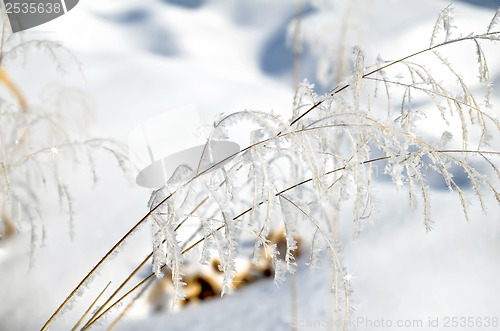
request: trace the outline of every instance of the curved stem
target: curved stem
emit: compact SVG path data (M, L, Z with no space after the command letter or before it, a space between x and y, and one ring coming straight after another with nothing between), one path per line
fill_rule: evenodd
M108 312L115 306L143 284L155 275L151 274L141 281L129 291L114 303L96 318L95 318L85 326L88 327L94 323ZM475 150L436 150L435 152L440 154L453 153L468 153L487 154L500 155L500 152ZM216 229L210 234L205 237L200 238L200 239L187 248L183 250L181 254L185 254L186 253L201 243L206 239L210 238L214 233L225 228L225 223ZM297 187L312 181L314 178L309 178L291 186L275 194L275 196L282 196L282 194ZM359 163L361 165L389 159L393 157L400 157L400 155L390 156L380 157L364 161ZM250 207L233 218L233 220L237 220L254 209L254 207ZM344 170L348 167L346 166L334 169L323 174L323 175L327 175ZM260 206L266 202L262 201L255 206ZM166 268L165 264L161 269Z
M72 297L76 294L95 272L109 257L139 226L143 224L150 215L174 195L175 191L152 209L135 225L119 240L93 268L84 278L63 302L44 325L40 331L46 330L50 324ZM492 39L487 37L493 35L500 33L500 32L491 32L484 34L464 37L444 42L406 56L375 69L360 77L365 78L384 69L407 59L443 46L466 40L477 39ZM251 145L238 152L231 155L218 162L199 173L186 183L186 185L190 183L200 176L219 166L225 162L233 158L237 155L278 137L282 137L292 133L290 132L284 134L280 131L276 137L269 138ZM323 103L327 99L323 99L316 103L304 113L291 122L289 126L292 126L303 118L313 110ZM346 84L341 87L330 92L330 96L337 94L349 87L351 84ZM290 189L298 186L313 180L311 178L293 186ZM327 174L339 171L345 169L345 167L333 170ZM374 162L375 161L369 160L362 163ZM462 152L475 152L473 151L459 151ZM482 152L485 153L496 153L494 152ZM289 190L286 189L279 194ZM298 130L294 132L299 132L302 130Z
M165 202L174 194L172 193L162 201L149 212L135 225L121 238L91 270L75 288L68 296L52 315L49 319L44 325L41 330L42 331L46 330L55 317L60 313L63 308L69 301L82 287L89 279L95 272L111 255L130 235L133 232L141 225L142 225L149 216Z

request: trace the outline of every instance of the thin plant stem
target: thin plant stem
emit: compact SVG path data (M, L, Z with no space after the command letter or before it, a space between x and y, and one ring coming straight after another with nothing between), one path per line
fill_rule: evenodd
M105 302L93 315L90 319L84 326L84 328L91 324L96 317L106 306L121 290L132 278L145 264L152 256L153 254L151 253L146 257L122 283Z
M112 305L104 312L95 319L86 327L88 327L94 323L99 319L106 313L115 306L122 300L126 298L130 293L138 288L148 280L154 276L154 272L140 282L131 290L124 295ZM473 150L454 150L436 150L436 153L468 153L487 154L500 155L500 152L489 151ZM185 254L186 253L201 243L206 239L210 238L214 233L221 230L226 227L224 223L216 229L211 233L205 237L201 238L196 242L187 248L183 250L181 254ZM284 193L297 187L312 181L314 178L309 178L285 189L275 194L277 196L282 196ZM358 164L366 164L389 159L393 157L400 157L399 153L398 155L381 157L363 161ZM250 207L238 215L233 218L233 220L237 220L248 213L253 210L253 207ZM328 175L343 170L344 170L348 167L344 166L327 172L323 175ZM261 201L257 206L262 205L266 201ZM161 271L167 266L165 265L160 268ZM289 199L286 200L290 201Z
M161 206L173 196L176 192L173 192L154 207L118 241L92 269L68 296L52 315L44 325L40 331L46 330L56 316L60 313L63 308L82 287L96 271L127 238L138 228ZM410 58L446 45L468 40L485 39L492 39L487 36L499 34L500 32L490 32L485 34L469 36L451 40L435 45L388 63L369 72L361 76L362 79L374 74L384 69L406 60ZM187 185L199 177L238 155L258 146L270 141L276 137L272 137L253 144L245 148L238 152L228 156L219 162L212 165L199 173L184 184ZM292 126L303 118L313 110L322 104L327 99L324 99L317 102L304 113L292 121L288 126ZM351 84L345 84L339 88L337 87L330 92L330 96L337 94L349 87ZM288 190L314 180L311 178L284 190L277 194L282 194ZM325 173L329 174L346 169L346 166ZM389 158L386 157L362 162L363 164ZM277 137L282 137L292 133L283 134L281 130L277 135ZM461 150L460 153L469 153L473 152L477 153L480 151L467 151ZM497 154L499 153L486 151L482 154L492 153ZM442 151L435 151L438 153L442 153Z
M459 42L476 39L489 39L485 36L491 35L500 34L500 30L496 32L492 32L479 35L464 37L447 41L427 48L411 54L394 61L390 62L367 73L361 76L362 79L366 78L384 69L394 65L402 62L408 59L416 56L436 49L437 48ZM301 115L291 122L290 126L299 121L327 99L323 99L316 103ZM351 84L346 84L340 87L338 86L329 92L329 96L333 96L348 88ZM278 135L282 134L280 132Z
M104 316L106 314L114 307L127 297L133 292L139 288L145 283L154 277L155 275L156 274L152 273L150 275L145 278L131 289L128 291L121 297L114 302L114 303L98 316L90 323L86 326L87 327L82 328L82 331L86 330L90 327L98 320ZM162 270L168 265L165 264L159 269Z
M42 331L46 330L50 324L63 308L69 301L82 287L96 271L111 255L134 231L148 219L151 214L173 195L173 193L167 197L150 211L119 240L106 254L92 269L84 278L75 288L57 309L49 319L44 325L41 330Z
M133 306L135 303L155 281L154 279L150 279L150 280L141 290L138 294L127 306L122 312L113 322L107 330L108 331L112 331L120 321L125 315Z
M109 286L111 283L112 282L108 282L108 283L105 287L100 293L89 307L85 313L84 313L80 319L72 329L72 331L76 331L78 327L82 322L103 294Z

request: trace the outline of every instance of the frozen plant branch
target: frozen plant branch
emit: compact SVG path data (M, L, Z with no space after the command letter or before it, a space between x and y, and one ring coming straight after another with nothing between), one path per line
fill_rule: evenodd
M83 328L88 329L125 298L168 267L173 270L172 281L175 293L182 293L181 272L186 253L200 246L202 251L200 261L205 264L212 255L218 254L221 269L225 272L225 285L229 286L235 271L234 260L238 255L237 245L246 235L254 239L254 253L263 245L274 263L276 281L280 281L287 270L293 272L296 263L290 254L296 245L292 234L300 227L309 227L315 234L312 256L325 249L330 257L334 280L332 287L337 309L349 316L349 287L338 246L332 236L332 225L325 210L329 208L339 209L352 199L356 236L373 212L372 163L385 162L384 172L391 177L397 189L404 187L408 189L410 209L418 199L423 202L424 226L429 231L432 227L429 188L425 173L430 170L440 175L450 190L456 191L467 219L469 203L466 192L453 177L451 166L458 166L466 175L472 188L482 206L486 207L484 187L492 192L500 203L498 181L488 177L489 170L499 174L496 158L500 151L490 150L488 144L500 131L500 125L492 113L477 100L460 74L437 50L449 45L471 41L477 56L481 82L489 85L487 95L491 93L487 61L479 41L500 41L500 33L492 30L498 20L498 11L485 33L453 38L451 9L447 7L439 17L433 31L429 47L396 60L366 68L362 51L357 50L354 74L319 98L306 83L298 87L291 121L287 121L268 113L244 111L216 118L198 169L186 169L174 175L163 188L153 193L149 205L151 210L113 246L67 297L41 329L46 329L66 305L103 264L142 224L151 219L153 228L153 251L125 280ZM249 146L213 165L209 154L211 141L227 139L230 129L244 121L251 122L257 129L249 132ZM443 130L437 138L422 134L418 129L432 113L413 105L419 92L438 109ZM390 98L388 86L401 89L399 107L388 106L388 112L383 114L373 107L371 101L374 97L370 84L383 83ZM432 75L425 63L416 62L418 54L433 53L437 62L459 81L459 95ZM286 251L282 259L278 251L264 240L272 227L285 227ZM111 304L112 300L152 256L153 272ZM194 225L187 241L178 242L176 232L190 230L187 224ZM470 160L478 155L487 167L480 171L472 166ZM401 66L407 75L400 78L390 76L387 71ZM457 146L450 131L457 128L462 137Z

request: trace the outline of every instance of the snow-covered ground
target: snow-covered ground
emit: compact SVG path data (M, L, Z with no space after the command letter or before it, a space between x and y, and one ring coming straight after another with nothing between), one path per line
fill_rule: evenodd
M89 134L126 141L129 133L137 124L159 113L188 104L196 104L204 121L209 122L217 113L251 109L288 114L293 101L292 78L293 55L286 43L286 30L297 9L291 1L239 1L81 0L77 7L62 17L25 33L31 38L59 40L81 61L83 77L69 64L69 72L61 76L56 74L49 58L31 54L24 65L8 69L12 79L23 87L28 99L36 100L42 84L55 80L79 87L88 94L94 109L92 126L88 128ZM489 214L482 214L476 200L471 200L471 222L466 222L457 196L436 186L430 193L434 230L426 234L421 213L408 211L406 192L396 192L392 184L377 182L378 214L356 240L352 240L350 208L343 210L340 216L345 265L352 275L351 330L385 330L389 321L422 321L424 327L400 327L405 330L461 329L444 327L449 318L500 319L500 285L495 277L500 273L500 216L497 201L488 199ZM92 187L88 168L77 167L70 181L72 195L75 199L75 240L69 240L67 216L60 213L55 194L41 197L47 232L46 245L36 251L34 267L28 272L29 233L22 233L0 246L0 330L35 330L40 328L71 290L116 241L145 214L150 192L125 179L112 159L104 155L97 155L99 183ZM220 299L214 299L172 314L150 315L140 304L125 317L115 330L290 330L290 286L288 280L278 288L270 281L261 281ZM385 59L396 58L427 47L434 22L439 13L450 1L424 0L359 1L352 17L356 41L367 52L366 64L373 63L379 53ZM52 330L68 330L109 279L116 285L150 252L150 228L142 227L112 261L107 263L91 286L69 312L54 322ZM309 271L302 260L298 270L298 325L300 330L327 329L330 307L327 268ZM457 25L465 32L482 32L494 13L495 1L453 1ZM500 85L499 44L487 46L492 80ZM315 83L315 65L302 61L303 75ZM476 62L473 53L457 58L461 66ZM314 61L314 51L306 46L303 58ZM494 85L494 108L500 103L500 90ZM347 1L338 1L338 8L339 13L346 9ZM432 328L427 324L437 319L440 327ZM495 140L491 147L498 151L500 144ZM336 21L336 17L319 17L324 20ZM146 275L147 269L135 281ZM481 330L477 325L469 330Z

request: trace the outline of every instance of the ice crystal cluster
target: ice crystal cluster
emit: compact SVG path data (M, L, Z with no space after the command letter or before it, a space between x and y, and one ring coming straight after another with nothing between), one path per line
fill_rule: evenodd
M312 85L305 81L296 92L292 116L288 120L267 112L245 111L220 116L215 121L197 169L180 168L163 189L156 191L150 201L155 273L160 277L165 266L171 269L177 297L182 298L182 275L183 253L195 248L199 250L200 262L207 263L211 254L216 254L221 261L219 267L224 273L224 288L229 290L235 271L235 259L240 254L239 243L250 237L254 246L251 258L255 261L261 247L274 259L277 281L282 280L284 271L294 272L296 264L292 252L296 247L295 234L311 232L312 258L322 250L328 251L335 277L332 286L337 298L337 309L347 309L348 286L335 238L331 215L347 200L353 205L354 236L363 228L363 221L373 215L374 199L371 189L374 163L383 164L384 173L390 176L398 189L403 187L408 191L410 208L418 201L422 207L424 225L429 231L432 226L426 173L433 171L440 175L450 190L456 192L467 218L469 199L454 178L450 167L461 168L484 209L483 195L488 190L498 197L494 179L488 174L497 173L497 151L489 149L491 138L500 128L488 100L492 89L486 57L480 43L486 41L499 41L500 35L494 30L499 17L497 13L484 33L454 37L451 8L446 8L439 17L433 30L428 48L395 61L380 60L374 66L366 67L362 50L355 48L353 62L354 73L326 94L316 96ZM479 78L486 86L484 100L478 101L460 75L460 68L454 68L442 52L448 45L471 42L477 53ZM251 127L248 146L219 163L212 163L210 150L212 141L229 138L231 130ZM286 251L281 254L265 241L270 229L282 226L287 240ZM419 56L425 53L451 79L446 82L434 77L427 63L418 62ZM420 128L428 124L429 118L440 131L438 135L424 134ZM413 102L424 98L432 99L433 107L421 108ZM486 166L477 171L472 161L481 161ZM396 105L390 102L396 98L400 100ZM382 103L386 110L380 111Z
M18 68L23 59L31 58L33 52L45 53L49 55L49 64L55 64L56 69L61 70L68 66L80 66L75 57L65 48L56 42L48 40L25 39L23 34L10 34L4 21L0 44L1 53L0 58L0 241L5 240L19 231L27 230L31 235L31 259L37 246L43 243L45 235L45 229L41 207L43 203L41 192L57 192L60 208L69 215L69 235L74 236L73 217L74 213L71 192L71 176L64 169L72 162L87 163L90 167L93 179L98 180L94 164L94 153L99 150L109 153L116 159L124 171L128 166L128 153L122 144L107 139L85 138L86 125L90 123L85 120L91 110L85 95L81 90L56 83L48 84L41 77L37 77L41 86L47 85L42 91L40 100L34 101L26 97L24 84L17 85L9 73L11 67Z
M260 254L265 254L273 260L276 281L280 282L287 272L294 273L296 266L293 251L297 248L296 234L300 235L311 251L309 264L315 265L319 253L327 254L333 277L331 287L337 312L348 315L351 276L343 264L335 226L335 218L341 208L352 208L353 235L357 236L375 209L373 185L378 169L391 179L397 188L408 193L409 206L420 211L424 228L431 230L433 222L430 205L428 174L436 173L461 202L465 218L473 196L486 209L486 194L492 194L500 203L498 158L499 152L492 143L494 137L498 137L500 126L495 114L499 110L490 104L490 97L494 92L483 44L500 42L499 11L481 33L455 36L451 8L446 8L441 13L430 35L430 43L426 48L391 61L380 58L372 65L366 62L362 49L354 49L351 62L352 74L322 95L317 95L312 85L305 81L297 88L293 102L293 110L288 119L269 112L246 110L217 117L210 127L204 151L196 168L180 166L163 188L153 192L149 204L150 212L131 229L89 273L74 291L82 288L86 281L136 228L149 221L152 231L153 272L158 276L171 275L176 299L182 299L183 272L187 254L206 265L214 256L223 275L223 294L230 289L239 257L257 262ZM476 87L473 92L469 86L472 82L460 72L467 69L453 64L454 47L463 47L460 51L471 51L477 58L477 73L484 89L480 96ZM210 147L217 141L229 139L235 131L248 133L248 143L237 153L215 163ZM280 250L265 239L278 227L283 228L287 248ZM71 298L71 294L46 324L45 328ZM467 182L457 180L456 169L460 169Z

